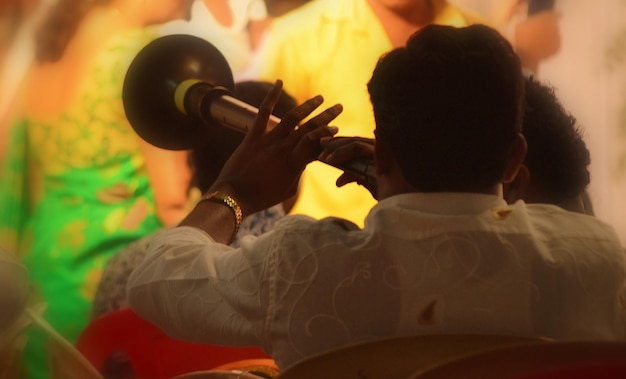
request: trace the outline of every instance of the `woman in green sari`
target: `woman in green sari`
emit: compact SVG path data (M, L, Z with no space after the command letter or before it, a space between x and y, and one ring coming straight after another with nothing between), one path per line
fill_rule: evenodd
M185 153L160 150L140 140L127 122L121 99L123 79L129 64L140 49L158 34L148 26L188 16L189 0L59 0L38 34L37 61L30 70L13 123L0 188L0 245L10 251L18 252L29 270L33 289L33 303L47 302L45 317L55 329L73 343L89 319L91 303L105 263L115 253L133 241L167 225L175 224L184 214L189 177ZM34 329L30 334L25 354L25 369L29 378L46 378L45 336Z

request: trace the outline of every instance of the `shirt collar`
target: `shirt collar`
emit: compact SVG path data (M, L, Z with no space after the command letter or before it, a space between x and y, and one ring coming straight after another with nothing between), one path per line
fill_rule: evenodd
M381 200L373 209L379 208L398 207L415 210L426 213L444 215L458 215L479 214L486 211L491 211L499 209L504 209L508 207L507 203L501 197L494 195L471 193L429 193L415 192L417 193L400 194Z

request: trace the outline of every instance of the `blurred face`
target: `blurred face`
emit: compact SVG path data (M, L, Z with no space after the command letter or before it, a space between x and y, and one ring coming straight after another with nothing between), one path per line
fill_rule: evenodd
M152 0L144 2L146 10L152 13L152 21L155 23L164 23L173 20L182 19L189 20L190 16L190 11L192 0Z
M413 12L422 9L429 9L424 5L429 5L431 1L429 0L370 0L377 3L391 11L398 13Z

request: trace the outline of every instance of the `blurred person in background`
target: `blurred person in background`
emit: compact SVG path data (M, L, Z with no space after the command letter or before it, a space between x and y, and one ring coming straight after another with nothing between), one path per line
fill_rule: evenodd
M161 0L148 2L141 0L57 0L35 35L35 62L29 70L16 102L4 171L0 186L0 241L5 249L17 252L29 270L34 289L33 302L48 303L45 319L72 343L89 319L90 306L106 260L129 243L167 225L176 224L185 213L190 174L186 161L186 153L161 150L143 141L136 135L126 119L121 98L123 81L128 66L139 50L158 35L156 26L173 19L189 17L189 0ZM47 378L43 334L32 330L24 357L28 378Z
M553 57L561 50L561 33L560 20L563 14L554 0L449 0L454 4L477 12L492 26L496 28L513 43L515 48L523 63L525 70L536 75L542 62Z
M520 199L528 203L536 203L553 204L570 211L593 215L593 208L586 189L590 182L589 166L591 161L590 153L582 137L580 128L575 117L564 108L554 92L554 88L532 77L525 79L525 107L522 131L528 145L526 157L515 179L504 185L505 200L511 204Z
M21 83L33 61L35 48L34 37L35 31L43 21L49 7L57 0L11 0L0 3L0 176L2 172L2 164L5 155L10 127L10 121L16 98Z
M281 16L307 3L312 0L265 0L267 10L269 17L273 18Z
M27 269L14 254L4 249L0 248L0 310L0 337L5 330L12 326L22 313L26 304L29 292L29 278Z
M213 44L225 57L236 80L238 80L248 65L262 38L269 20L264 0L192 0L191 17L188 21L178 20L167 23L161 29L161 33L165 35L172 34L188 34L203 38Z

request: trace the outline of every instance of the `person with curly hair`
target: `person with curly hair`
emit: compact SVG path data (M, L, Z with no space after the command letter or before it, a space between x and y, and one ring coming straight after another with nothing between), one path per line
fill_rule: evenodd
M590 161L590 153L581 134L581 130L575 117L564 108L555 94L554 88L532 77L527 77L525 81L525 109L523 119L523 134L527 141L528 149L525 159L515 180L504 186L505 196L510 204L521 198L528 203L543 203L557 205L565 209L582 213L594 214L586 189L591 180L588 168Z

